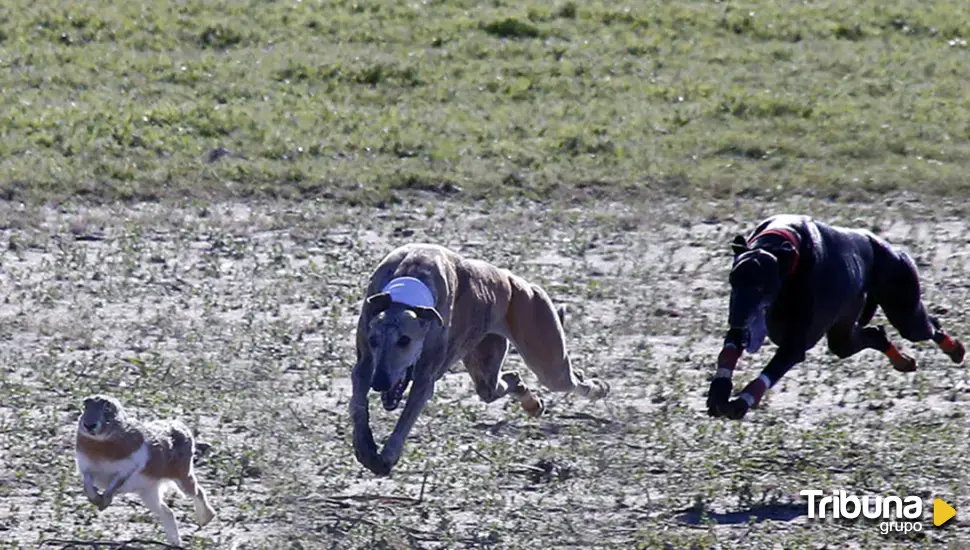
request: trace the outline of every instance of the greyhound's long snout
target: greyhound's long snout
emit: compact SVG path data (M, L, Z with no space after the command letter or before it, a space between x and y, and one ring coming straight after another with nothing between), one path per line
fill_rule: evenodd
M371 388L376 391L381 392L387 391L392 387L392 382L387 373L379 369L374 375L371 384Z
M763 308L764 297L759 293L746 290L735 290L732 294L729 307L728 323L731 328L746 329L759 317Z

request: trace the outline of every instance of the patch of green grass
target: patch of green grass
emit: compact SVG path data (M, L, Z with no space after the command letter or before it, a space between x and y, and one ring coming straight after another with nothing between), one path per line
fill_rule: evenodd
M244 197L327 198L373 204L397 201L414 189L461 189L454 196L555 198L590 194L621 196L652 190L683 195L711 194L715 196L801 194L833 198L870 198L886 190L956 196L970 188L970 96L966 95L968 7L955 0L925 4L914 0L802 3L768 1L726 2L473 2L459 0L407 3L386 0L261 2L189 1L137 4L87 0L65 4L13 0L0 13L0 197L32 201L81 196L87 200ZM220 147L233 153L210 162L210 153Z
M539 28L529 23L510 17L503 20L489 23L483 26L483 30L490 35L502 38L521 38L525 39L532 38L538 38L541 34Z

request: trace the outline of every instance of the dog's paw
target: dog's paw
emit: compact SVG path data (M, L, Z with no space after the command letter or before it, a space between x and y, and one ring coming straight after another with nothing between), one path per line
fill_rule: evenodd
M709 390L706 403L709 415L716 418L725 415L728 402L730 398L733 387L732 381L728 378L722 378L712 380Z
M891 357L891 363L894 369L903 373L908 373L915 372L918 368L916 359L907 354L899 353L898 356Z
M96 502L94 503L96 507L99 512L104 510L111 504L112 498L107 495L103 494L98 497Z
M589 382L591 389L588 395L589 399L594 400L604 399L609 393L611 388L607 382L597 379L591 379Z
M740 420L746 415L750 407L747 402L743 399L738 398L738 399L731 400L723 410L724 416L732 420Z
M356 457L359 463L374 473L381 476L386 476L390 474L391 465L377 452L377 448L372 439L369 445L363 445L356 448Z
M215 517L215 511L211 507L207 506L199 506L196 512L196 519L197 523L200 527L204 527L210 523Z
M959 364L962 363L965 357L965 348L961 341L951 337L951 339L953 346L950 350L943 350L953 363Z
M364 464L368 469L378 476L385 477L389 476L393 465L387 460L380 456L376 456L365 464Z

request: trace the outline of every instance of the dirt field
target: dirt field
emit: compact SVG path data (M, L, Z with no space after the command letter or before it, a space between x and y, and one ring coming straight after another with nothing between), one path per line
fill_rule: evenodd
M770 211L764 203L681 201L636 206L596 203L545 210L530 203L462 205L427 196L393 209L350 209L322 203L238 203L179 208L154 205L54 210L0 204L0 290L0 539L6 547L34 547L41 539L115 540L163 537L148 511L127 495L99 516L84 499L73 462L73 429L82 396L99 390L119 396L143 419L178 415L211 447L199 461L199 474L219 515L207 528L195 530L188 499L172 504L192 548L906 548L921 545L953 549L970 547L965 510L970 510L966 459L970 450L970 373L928 346L905 344L921 361L920 372L902 376L874 351L840 362L820 345L742 423L707 419L702 406L726 319L728 242ZM612 383L610 399L596 403L544 393L549 414L531 421L510 400L482 405L460 365L440 383L391 478L379 480L354 461L347 415L353 328L366 275L395 244L420 240L437 242L510 268L546 286L556 302L568 304L567 339L578 366ZM925 281L924 297L955 335L970 336L970 291L966 217L916 203L847 206L803 201L786 205L828 220L874 228L915 255ZM800 490L812 488L945 499L958 509L958 521L905 538L881 535L875 523L809 521ZM772 345L743 361L740 380L752 377L774 349ZM378 438L388 433L396 416L382 411L374 396L372 410ZM525 371L517 356L508 363Z

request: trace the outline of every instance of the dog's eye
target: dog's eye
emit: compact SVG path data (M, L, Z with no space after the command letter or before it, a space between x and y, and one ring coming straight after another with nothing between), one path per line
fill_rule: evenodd
M398 340L397 345L402 348L408 346L411 340L410 337L406 336L401 336Z

